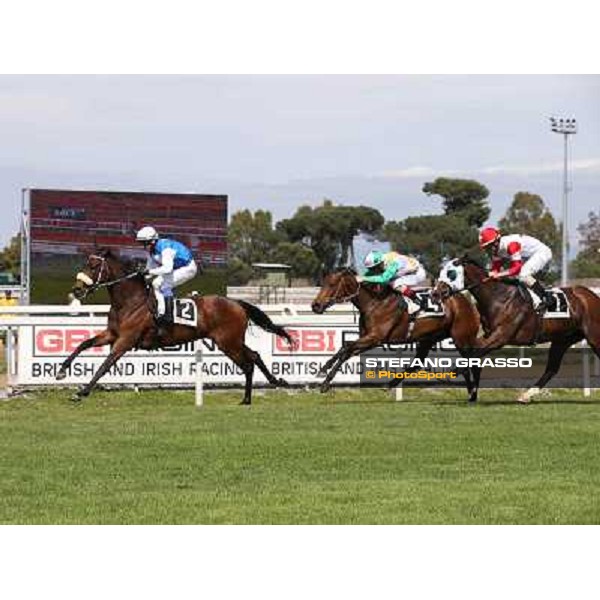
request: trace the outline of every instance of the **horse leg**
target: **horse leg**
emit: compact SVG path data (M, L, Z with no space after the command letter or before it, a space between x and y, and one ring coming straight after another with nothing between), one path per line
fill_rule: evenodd
M476 403L478 398L478 393L480 382L480 378L482 369L478 366L474 366L470 369L473 376L473 384L469 393L470 393L469 402L472 403Z
M61 365L56 377L57 380L61 380L65 378L67 374L67 370L79 354L88 349L94 347L98 347L110 344L114 342L116 337L114 333L108 329L99 334L82 342Z
M112 348L110 353L89 382L78 391L73 398L74 401L79 401L83 398L88 396L99 380L127 351L133 348L134 344L131 340L121 338L116 341Z
M337 353L338 357L337 361L333 366L320 386L320 391L323 393L327 391L331 386L331 382L343 364L353 356L359 354L376 346L382 343L381 337L371 335L369 336L362 337L344 346Z
M559 341L553 341L550 347L545 371L534 386L524 392L517 398L517 402L524 404L530 403L532 397L540 393L541 389L558 373L564 355L569 348L581 338L580 334L575 335Z
M241 367L244 373L245 379L245 385L244 396L241 405L250 405L252 401L252 386L253 382L254 362L245 362Z
M267 367L259 353L255 351L244 345L244 352L249 356L254 363L258 367L270 384L271 384L277 387L289 387L288 383L285 379L281 378L276 378Z
M417 342L417 350L415 356L413 360L421 360L425 359L428 355L436 340L431 339L427 341L423 340ZM388 383L388 389L392 389L403 383L403 379L395 378ZM404 372L413 372L419 369L419 367L410 367L406 369L405 368Z
M341 355L344 351L347 344L346 342L327 362L322 365L317 374L317 377L325 377L330 368L338 361Z

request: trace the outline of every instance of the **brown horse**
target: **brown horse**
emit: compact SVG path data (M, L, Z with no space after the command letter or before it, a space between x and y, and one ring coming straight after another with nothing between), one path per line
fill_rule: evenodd
M444 315L435 317L423 317L411 322L407 313L400 305L402 301L398 294L386 286L359 283L356 278L356 272L351 269L345 269L325 276L321 289L312 304L312 310L319 315L336 303L351 302L358 310L360 314L359 326L360 336L357 340L347 343L322 366L319 376L327 375L321 385L322 393L328 390L335 375L345 361L354 356L385 343L404 343L417 341L416 358L423 360L435 344L449 337L452 338L459 352L463 353L463 349L470 350L475 342L479 328L479 317L474 307L464 296L457 294L444 301ZM476 366L473 370L474 382L471 382L469 370L464 373L471 401L476 401L479 381L480 369ZM394 380L390 387L396 386L399 380ZM465 318L456 319L459 313Z
M566 318L542 318L534 309L528 294L523 293L519 286L501 281L489 279L485 269L473 259L466 256L452 262L457 269L462 269L461 278L464 288L469 290L476 300L486 336L477 340L472 356L481 357L490 352L506 345L522 346L550 342L549 354L545 371L534 386L520 395L517 401L526 403L544 387L559 370L565 352L574 344L585 338L596 355L600 357L600 297L590 290L582 286L562 288L570 306L570 316Z
M176 324L172 325L159 335L153 309L156 299L143 274L135 270L133 265L121 260L110 251L105 250L90 255L83 271L78 274L73 292L76 297L81 299L100 288L107 288L110 298L110 308L106 330L80 344L76 349L62 364L56 378L60 380L66 377L68 368L80 353L92 347L111 345L111 352L88 384L78 391L74 400L80 400L88 395L101 377L129 350L136 348L149 350L188 342L202 338L211 338L223 353L231 359L245 374L245 391L242 404L251 404L253 372L256 365L270 383L276 386L288 386L286 380L275 378L265 365L259 354L244 344L245 334L250 321L267 331L283 338L293 347L293 339L283 327L277 325L259 308L241 300L233 300L215 295L193 298L197 308L197 322L195 327Z

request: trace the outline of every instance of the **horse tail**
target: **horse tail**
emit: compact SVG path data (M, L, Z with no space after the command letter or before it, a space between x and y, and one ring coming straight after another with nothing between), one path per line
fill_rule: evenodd
M283 338L287 341L291 348L295 347L295 342L291 335L287 332L285 328L274 323L266 313L254 305L240 299L235 300L244 310L250 320L264 330Z

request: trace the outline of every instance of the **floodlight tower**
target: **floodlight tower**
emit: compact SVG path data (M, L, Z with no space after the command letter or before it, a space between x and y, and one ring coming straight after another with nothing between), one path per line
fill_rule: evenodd
M562 221L562 250L561 273L561 286L566 287L568 278L568 195L569 191L568 172L568 136L573 135L577 133L577 124L575 118L563 118L551 117L550 120L552 132L562 134L564 138L564 159L563 182Z

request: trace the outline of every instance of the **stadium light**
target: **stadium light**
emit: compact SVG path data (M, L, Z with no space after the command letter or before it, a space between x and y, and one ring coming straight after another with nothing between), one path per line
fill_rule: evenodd
M568 195L569 191L568 174L568 136L573 135L577 133L577 123L575 118L566 118L550 117L551 131L563 135L564 139L564 159L563 182L562 221L562 249L561 272L561 286L566 287L568 278Z

